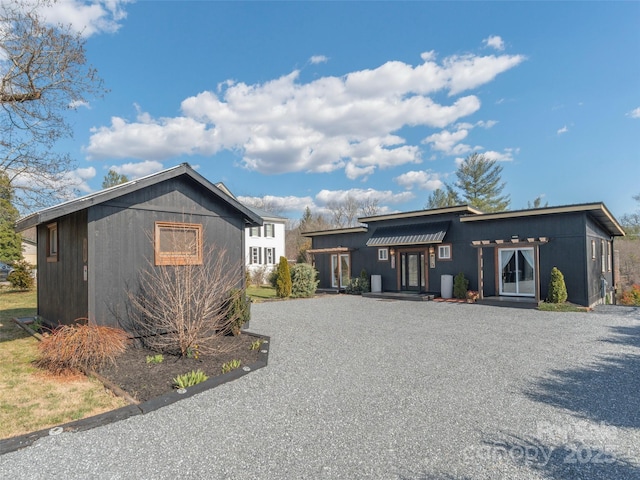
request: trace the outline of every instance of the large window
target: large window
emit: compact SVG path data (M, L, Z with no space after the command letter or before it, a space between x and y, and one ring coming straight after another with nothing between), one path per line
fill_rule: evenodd
M179 265L202 264L202 224L194 224L171 222L156 222L155 227L155 265Z
M58 227L56 222L51 224L47 225L47 262L58 262L58 249L59 245L58 234Z

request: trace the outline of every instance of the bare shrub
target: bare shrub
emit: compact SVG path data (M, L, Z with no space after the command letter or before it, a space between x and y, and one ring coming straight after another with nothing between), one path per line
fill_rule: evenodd
M97 369L109 362L114 362L117 357L125 351L129 340L128 334L122 329L91 324L87 325L76 324L61 326L53 331L51 335L45 336L38 345L40 356L36 361L36 365L57 374L64 373L70 370L89 369Z
M230 331L232 325L238 321L239 312L232 311L228 300L231 290L241 285L242 275L242 265L238 262L232 263L228 259L226 250L217 248L212 245L203 251L203 264L169 265L156 266L152 261L148 261L148 267L140 273L138 289L134 291L127 291L130 304L129 315L129 328L142 342L149 349L168 354L185 356L196 347L203 355L220 351L215 340Z

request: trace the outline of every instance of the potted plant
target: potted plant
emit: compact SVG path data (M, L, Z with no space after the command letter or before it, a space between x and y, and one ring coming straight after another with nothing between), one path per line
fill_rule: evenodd
M468 303L475 303L479 297L479 293L477 291L469 290L468 290L466 294L466 298Z

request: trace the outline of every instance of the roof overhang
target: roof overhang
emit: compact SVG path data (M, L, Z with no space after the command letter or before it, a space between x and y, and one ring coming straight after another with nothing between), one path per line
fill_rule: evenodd
M429 223L377 228L365 245L371 247L403 246L441 243L447 232L449 222L438 222L434 223Z
M21 218L16 224L16 231L20 232L41 224L49 222L57 218L97 205L116 199L122 196L156 184L169 179L184 175L199 184L215 196L220 198L242 214L247 226L260 226L264 223L261 217L198 173L187 162L177 166L134 180L89 194L39 211Z
M352 248L346 247L330 247L332 248L327 248L311 249L307 250L307 253L315 254L330 253L345 253L353 250Z
M301 235L307 237L312 237L321 236L342 234L355 233L364 233L368 231L367 227L362 226L358 227L354 227L316 231L302 232Z
M471 215L459 217L462 223L470 222L496 220L558 214L586 212L597 220L601 225L607 229L612 236L624 236L625 233L621 226L615 218L609 211L603 203L593 203L589 204L574 205L522 210L480 214L481 215Z
M458 205L460 206L447 207L434 209L422 210L373 216L359 218L358 221L362 223L369 223L379 221L430 216L444 214L466 214L471 215L483 213L481 211L467 205Z

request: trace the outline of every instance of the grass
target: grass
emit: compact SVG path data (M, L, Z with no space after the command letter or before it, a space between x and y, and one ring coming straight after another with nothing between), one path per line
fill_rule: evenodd
M80 375L54 376L47 372L36 368L32 363L38 356L37 340L12 322L10 318L30 316L36 314L36 291L26 292L5 289L0 289L0 365L0 438L7 438L55 426L64 423L88 417L126 405L126 401L106 392L102 384L96 380Z
M257 301L273 299L277 299L276 290L274 287L268 286L249 286L246 290L247 295L250 297L252 301Z
M556 303L552 303L545 302L539 304L538 309L542 311L563 312L585 312L590 310L587 307L579 306L568 302L555 304Z

